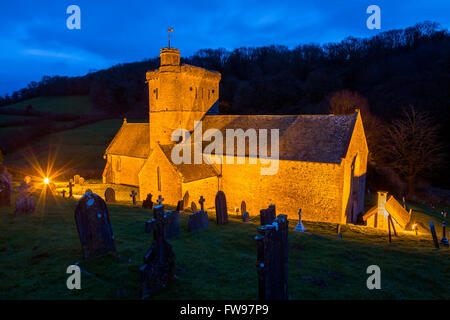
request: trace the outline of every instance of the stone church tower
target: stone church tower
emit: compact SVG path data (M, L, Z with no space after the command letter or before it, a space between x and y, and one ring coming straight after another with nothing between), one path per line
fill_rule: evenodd
M162 48L160 55L160 68L146 73L146 77L149 89L150 154L158 143L162 145L171 144L175 143L171 139L171 135L174 130L181 128L192 132L194 125L194 120L201 120L205 113L213 109L218 109L220 73L211 71L205 69L184 64L180 66L180 54L178 49L172 48Z

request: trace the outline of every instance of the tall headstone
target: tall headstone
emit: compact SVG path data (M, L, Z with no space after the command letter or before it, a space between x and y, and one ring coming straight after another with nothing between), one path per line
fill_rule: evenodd
M228 223L228 215L226 199L224 192L219 190L216 195L215 200L216 220L217 224L224 224Z
M288 300L288 221L286 215L280 215L269 225L264 225L257 228L259 235L255 237L257 244L257 264L258 284L259 300Z
M184 202L183 200L179 200L177 204L176 212L177 210L180 213L184 213Z
M152 194L150 193L148 193L146 198L143 202L142 204L142 208L151 209L153 208Z
M32 193L32 188L31 181L28 185L24 180L16 190L20 193L19 194L16 199L15 206L15 214L18 215L30 214L35 212L36 206L36 205L34 197Z
M113 188L109 187L105 190L105 201L108 202L115 202L116 200L115 194L115 190Z
M262 226L265 225L272 224L272 223L276 218L276 212L275 205L271 205L266 209L261 209L260 212L260 222Z
M80 181L80 175L74 175L74 179L73 180L75 184L79 184L80 183L79 179Z
M434 225L435 224L431 221L429 224L431 233L432 235L434 245L436 249L439 249L439 244L436 233Z
M136 200L137 192L134 190L132 190L130 196L132 199L133 206L136 206Z
M172 212L164 213L164 205L159 205L154 207L154 211L155 217L151 220L146 222L145 229L146 233L153 233L153 241L151 246L144 257L144 263L140 269L140 278L142 289L142 298L144 298L167 286L169 282L173 280L175 276L175 255L171 246L166 240L165 233L166 231L165 226L170 223Z
M0 165L0 206L10 206L11 204L11 198L12 180L11 176L6 169L6 168Z
M183 197L184 207L184 208L188 208L189 206L189 193L190 192L186 191Z
M100 255L116 251L113 233L107 207L105 201L99 196L93 193L85 193L81 199L77 203L75 210L75 219L84 257L86 258Z
M81 177L79 179L79 183L82 187L85 183L85 178Z
M70 178L69 183L67 187L69 188L69 198L72 198L73 196L73 186L74 186L72 178L71 180Z
M293 230L301 232L305 232L306 230L303 225L302 223L301 210L300 208L298 212L299 220L297 221L299 221L295 229Z
M241 212L242 216L245 212L247 212L246 204L245 201L243 201L241 202L241 206L240 210L241 208Z

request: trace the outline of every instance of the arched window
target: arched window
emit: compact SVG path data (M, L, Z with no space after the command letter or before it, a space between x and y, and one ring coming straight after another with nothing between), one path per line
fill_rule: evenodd
M160 167L157 167L157 181L158 191L161 191L161 180Z

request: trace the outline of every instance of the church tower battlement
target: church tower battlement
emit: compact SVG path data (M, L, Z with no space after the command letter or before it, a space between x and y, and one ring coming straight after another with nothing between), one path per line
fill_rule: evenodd
M180 128L192 131L194 127L194 121L201 120L205 113L209 111L213 107L218 109L220 73L184 64L180 65L180 53L178 49L172 48L162 48L160 55L160 68L146 73L146 78L149 88L150 151L158 144L172 144L171 135L174 130Z

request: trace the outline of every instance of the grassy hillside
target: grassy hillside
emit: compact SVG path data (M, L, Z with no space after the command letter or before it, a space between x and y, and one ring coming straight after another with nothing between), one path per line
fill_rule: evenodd
M61 168L67 165L75 170L78 169L96 169L104 167L105 162L103 155L108 145L122 124L122 120L107 120L46 136L31 146L8 155L7 155L5 165L13 165L22 167L27 165L32 155L42 167L46 167L50 157L55 159L55 168Z
M89 96L48 96L46 97L39 97L27 100L11 105L7 106L9 109L14 108L25 111L29 105L32 105L32 109L42 112L63 113L77 114L79 115L84 114L91 110L92 106ZM1 107L0 110L1 113Z
M76 200L50 199L42 201L37 212L31 216L14 217L12 208L0 208L0 299L139 299L139 269L145 253L152 241L152 235L144 233L144 222L152 216L151 212L137 207L130 207L124 203L108 205L119 258L109 255L95 259L83 260L73 214ZM297 221L290 221L289 248L289 291L291 299L449 299L450 262L448 249L434 250L429 235L416 236L411 233L403 233L389 246L386 233L355 226L343 226L343 241L336 238L335 225L305 222L306 233L292 232ZM178 279L155 295L151 299L253 299L257 298L256 251L255 237L257 223L244 224L233 217L228 225L219 226L214 223L214 212L210 217L210 229L195 233L187 233L187 215L180 215L181 238L171 241L176 257L176 272ZM66 285L66 267L77 262L85 272L82 276L81 290L67 290ZM380 266L382 275L382 290L368 290L366 286L366 268L373 264Z

